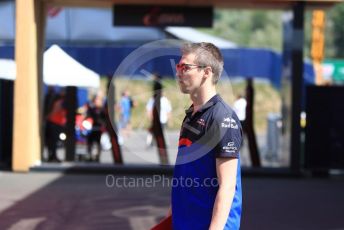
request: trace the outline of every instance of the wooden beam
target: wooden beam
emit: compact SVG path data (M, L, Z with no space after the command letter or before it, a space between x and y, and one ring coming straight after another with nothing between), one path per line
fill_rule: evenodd
M16 76L14 91L14 110L13 133L13 144L12 167L13 171L21 171L25 172L29 170L29 167L39 163L41 152L41 143L40 118L40 97L42 77L42 44L39 43L43 41L42 35L44 30L44 21L42 14L44 8L42 3L37 0L16 0L16 33L15 44Z
M195 1L185 0L163 0L158 3L154 0L41 0L53 5L60 6L67 6L90 7L110 7L116 4L144 4L175 5L196 6L200 6L211 5L216 7L225 8L257 9L280 9L291 8L295 3L300 2L305 2L305 7L313 7L318 8L329 7L335 4L344 2L343 0L281 0L199 0Z

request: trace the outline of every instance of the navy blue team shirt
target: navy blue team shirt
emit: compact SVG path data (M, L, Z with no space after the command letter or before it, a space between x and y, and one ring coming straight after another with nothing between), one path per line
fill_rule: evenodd
M214 96L193 115L193 105L186 111L186 115L183 121L180 134L178 152L172 180L172 217L173 229L178 230L208 230L211 221L213 209L218 188L216 169L216 158L238 158L238 162L235 193L228 218L224 229L239 229L242 205L241 180L240 161L239 150L242 144L242 129L238 118L233 110L225 103L218 94Z

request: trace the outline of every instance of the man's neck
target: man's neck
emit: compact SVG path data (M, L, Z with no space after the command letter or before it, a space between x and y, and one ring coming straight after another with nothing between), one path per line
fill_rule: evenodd
M190 97L193 103L193 114L197 111L206 103L214 96L217 94L215 87L211 89L206 90L208 91L200 90L200 91L196 93L190 94Z

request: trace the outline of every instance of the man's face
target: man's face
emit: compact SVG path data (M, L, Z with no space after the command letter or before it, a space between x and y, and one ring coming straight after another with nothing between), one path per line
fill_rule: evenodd
M94 101L95 106L98 107L102 107L103 103L102 97L98 96L97 96Z
M179 86L182 93L186 94L190 94L194 93L199 89L201 85L204 72L202 67L197 66L194 62L195 58L195 54L190 53L190 54L183 55L177 66L176 70L176 74Z

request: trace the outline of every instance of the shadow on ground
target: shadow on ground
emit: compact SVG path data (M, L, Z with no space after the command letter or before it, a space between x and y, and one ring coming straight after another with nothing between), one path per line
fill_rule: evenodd
M122 230L131 229L138 230L147 229L164 216L168 208L170 199L170 187L161 181L154 186L147 187L136 184L132 187L122 187L115 183L114 179L119 178L136 181L153 179L153 175L117 174L59 174L59 176L44 184L30 194L21 197L15 202L0 213L0 229L87 229L118 229ZM344 229L344 179L339 177L333 178L285 178L243 177L243 202L242 229L307 229L311 230L322 229L334 230ZM48 172L33 172L26 174L6 173L0 177L0 185L4 193L18 193L22 190L28 189L33 184L39 183L40 175ZM11 194L1 194L2 200L6 198L11 199Z

